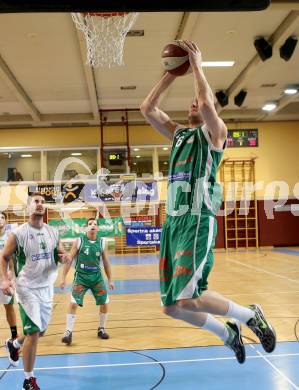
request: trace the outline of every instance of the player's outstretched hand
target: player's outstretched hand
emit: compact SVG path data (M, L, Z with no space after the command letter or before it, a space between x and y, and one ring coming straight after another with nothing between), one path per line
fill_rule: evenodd
M114 282L112 280L108 280L109 288L110 290L114 290L115 288Z
M189 59L190 63L193 68L196 66L196 67L200 67L202 63L202 56L201 52L196 44L190 40L177 40L178 44L185 50L187 51L189 55Z

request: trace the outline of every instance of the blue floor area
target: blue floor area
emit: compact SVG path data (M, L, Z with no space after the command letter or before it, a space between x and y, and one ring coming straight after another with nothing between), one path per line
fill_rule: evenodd
M39 356L36 362L35 374L38 378L38 383L42 390L53 390L59 388L78 390L92 390L96 389L107 390L152 390L157 388L163 390L200 389L205 390L284 390L299 389L299 342L285 342L278 344L273 354L265 354L259 345L246 345L247 361L242 366L237 363L230 350L221 346L133 351ZM23 375L22 368L11 368L5 373L8 363L6 358L0 358L0 376L5 374L0 381L0 388L17 390L22 388Z
M159 286L159 280L151 279L126 279L122 280L114 280L115 288L114 290L109 290L109 295L120 294L134 294L143 293L156 292L160 291ZM67 285L62 291L59 287L55 287L55 294L71 294L72 285ZM91 295L90 289L88 290L86 295Z
M133 255L129 255L119 256L111 255L109 256L110 262L114 265L132 265L157 264L159 261L159 255L158 253L156 254L149 254Z
M294 249L288 249L280 248L276 248L278 249L273 249L274 252L284 253L287 254L299 256L299 251Z
M115 286L115 290L109 291L109 295L118 294L133 294L155 292L159 292L159 280L151 279L126 279L122 280L114 280ZM112 264L117 265L136 265L143 264L141 265L152 264L158 264L159 260L159 254L143 254L141 255L110 256L110 260ZM70 294L72 288L72 284L68 285L62 290L58 287L55 288L55 293L60 294ZM89 290L86 294L91 294Z

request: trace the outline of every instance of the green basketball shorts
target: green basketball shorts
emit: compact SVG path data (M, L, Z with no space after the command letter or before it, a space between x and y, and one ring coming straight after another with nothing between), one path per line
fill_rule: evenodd
M200 216L187 214L179 217L172 217L168 216L162 232L160 248L160 262L159 269L160 279L161 301L164 306L168 306L174 304L177 300L195 298L201 295L203 291L207 289L208 283L208 276L212 268L214 262L213 251L217 229L217 223L215 217L208 214L201 214Z
M101 274L102 273L97 272L88 274L81 272L76 272L72 289L72 301L77 303L79 306L83 306L83 302L85 294L89 290L91 291L95 299L97 305L101 305L109 302L109 297L107 291L107 287L105 282Z

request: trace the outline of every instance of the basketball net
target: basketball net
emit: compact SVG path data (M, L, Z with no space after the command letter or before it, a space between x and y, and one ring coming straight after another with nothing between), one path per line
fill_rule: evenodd
M138 16L138 13L132 13L115 12L111 13L72 13L72 17L77 29L83 31L86 39L87 47L87 64L93 67L104 66L123 65L123 52L125 37Z

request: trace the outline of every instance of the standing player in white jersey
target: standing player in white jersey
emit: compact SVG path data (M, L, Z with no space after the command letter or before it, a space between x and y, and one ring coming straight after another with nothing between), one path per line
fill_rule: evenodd
M15 253L15 270L16 280L15 284L16 294L23 326L24 335L13 341L7 340L6 345L9 353L10 361L16 363L18 359L18 351L22 345L23 362L25 377L22 390L40 390L33 373L34 364L39 336L45 332L51 318L54 290L54 285L57 275L57 266L59 259L63 262L69 262L70 258L59 245L58 231L42 221L46 210L44 197L38 193L34 193L28 199L29 220L9 235L0 257L0 269L3 275L2 290L4 294L10 295L13 283L7 271L7 266L11 256Z
M16 315L14 309L14 297L5 295L0 289L0 304L3 304L5 309L7 321L10 327L11 335L12 340L16 338L17 336ZM8 236L8 233L6 229L7 217L4 212L0 212L0 252L3 248ZM10 259L9 266L9 272L11 273L13 269L13 264L12 259Z

